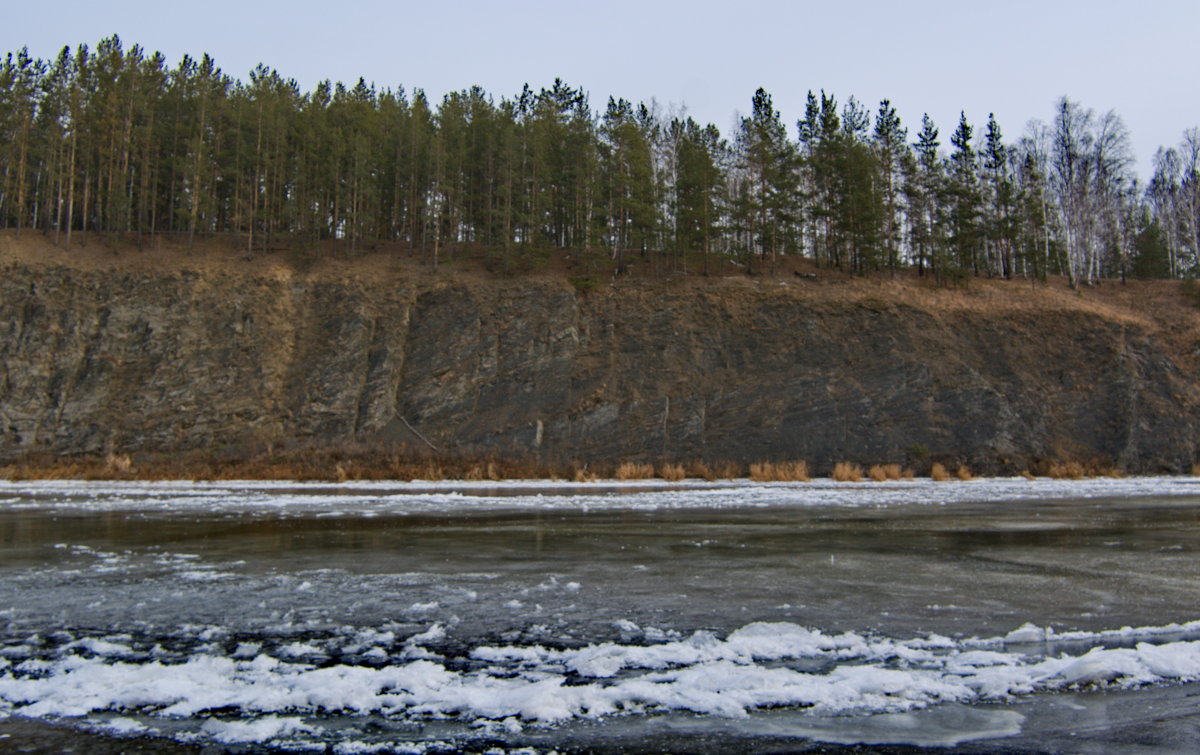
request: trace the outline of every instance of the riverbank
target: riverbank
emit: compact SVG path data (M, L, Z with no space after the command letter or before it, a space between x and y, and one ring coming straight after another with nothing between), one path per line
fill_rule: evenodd
M367 447L334 449L317 447L284 451L268 450L248 453L229 449L171 454L152 453L62 456L31 453L0 465L0 480L105 480L109 481L240 480L319 482L442 480L483 481L545 480L584 483L602 481L660 480L674 483L687 479L710 481L744 479L760 482L807 482L820 476L844 482L910 480L919 477L936 481L971 480L976 476L970 467L923 459L911 465L839 462L828 468L812 467L802 460L741 463L733 460L712 461L584 462L549 462L535 458L520 459L447 457ZM1098 460L1085 463L1052 461L1014 472L1018 476L1073 480L1125 476L1125 471ZM1200 468L1191 469L1191 476L1200 473Z
M626 462L663 466L736 463L746 475L752 463L802 459L819 475L842 463L897 465L927 475L933 462L982 474L1034 473L1070 462L1135 474L1186 473L1200 455L1200 313L1177 281L1130 281L1073 292L1061 282L973 280L965 287L939 288L915 274L857 279L823 269L800 275L627 275L580 285L566 258L518 279L454 261L436 271L398 252L305 262L286 252L247 256L211 240L191 250L170 244L59 249L38 234L0 235L0 465L54 476L121 475L137 468L170 477L218 476L352 478L426 476L430 458L449 476L600 476ZM357 447L384 449L379 461L339 454ZM319 462L297 461L311 447Z

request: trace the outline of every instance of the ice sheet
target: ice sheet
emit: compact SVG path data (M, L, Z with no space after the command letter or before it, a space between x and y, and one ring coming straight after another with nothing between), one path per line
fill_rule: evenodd
M806 483L751 483L745 480L707 482L695 479L673 484L658 480L575 483L548 480L367 482L325 483L275 481L198 482L192 481L135 482L56 481L18 482L0 480L0 508L174 511L182 513L236 511L308 514L317 509L325 516L394 514L409 512L525 508L582 510L622 508L637 509L776 506L872 506L922 503L934 505L978 501L1154 496L1162 497L1200 495L1200 477L1134 477L1121 479L1057 480L1016 477L944 482L925 480L845 483L822 479Z

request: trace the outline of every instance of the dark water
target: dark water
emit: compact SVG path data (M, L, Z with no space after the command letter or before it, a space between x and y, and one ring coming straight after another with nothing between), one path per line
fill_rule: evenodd
M688 491L607 493L605 506L575 505L544 490L481 491L489 501L407 504L400 491L225 490L190 501L164 494L13 488L0 498L0 638L13 661L95 653L79 643L89 638L115 642L129 650L113 662L181 663L200 654L235 655L241 647L318 666L396 664L402 638L436 629L421 646L455 672L474 673L473 650L484 646L578 648L605 642L638 647L678 641L704 629L719 638L757 621L903 640L939 635L958 641L1001 637L1027 623L1062 632L1101 633L1125 627L1158 627L1200 619L1200 496L1173 489L1161 496L1115 488L1112 496L1011 500L894 501L860 496L852 506L816 503L784 487L750 505L721 505L719 498L688 502ZM468 721L322 714L322 733L289 737L316 747L351 740L361 745L485 750L490 747L601 751L805 751L952 745L963 751L1036 751L1055 742L1072 751L1184 751L1198 744L1194 684L1118 690L1103 686L1034 694L1013 701L925 706L917 710L817 716L802 708L760 709L741 719L659 708L643 714L505 728ZM88 715L0 718L0 751L66 751L66 741L91 743L83 751L269 750L278 740L223 743L201 736L188 746L157 737L195 735L199 718L158 719L153 710L94 711ZM112 715L150 727L132 738L80 734L76 727L101 726ZM1123 645L1112 636L1061 643L1047 655ZM374 658L350 640L366 631L395 636ZM823 674L834 661L818 659L802 670ZM329 505L306 505L306 496L334 496ZM1196 640L1186 631L1166 639ZM237 710L215 712L236 721ZM685 503L661 505L666 495Z

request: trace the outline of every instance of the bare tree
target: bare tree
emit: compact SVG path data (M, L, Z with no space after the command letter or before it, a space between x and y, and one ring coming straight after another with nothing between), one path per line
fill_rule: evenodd
M1039 220L1038 224L1041 252L1033 256L1048 267L1051 257L1051 240L1053 229L1059 225L1056 213L1057 206L1052 201L1046 181L1050 173L1050 156L1052 145L1051 132L1048 126L1037 118L1027 122L1025 135L1018 141L1016 158L1021 164L1022 190L1037 209L1033 213ZM1035 266L1035 277L1044 274L1044 270ZM1061 262L1061 268L1066 268L1065 257Z
M1095 283L1101 275L1105 251L1120 257L1123 236L1119 226L1122 203L1128 196L1132 158L1128 133L1120 117L1112 110L1098 117L1091 111L1064 97L1057 102L1051 157L1051 178L1061 212L1068 274L1072 286Z
M1154 157L1153 164L1153 172L1146 194L1152 211L1162 230L1166 249L1168 270L1171 277L1178 277L1180 273L1180 180L1181 164L1178 152L1172 148L1159 148Z
M1186 237L1184 244L1189 248L1191 264L1200 264L1200 128L1194 127L1186 130L1180 148L1179 214L1183 232Z

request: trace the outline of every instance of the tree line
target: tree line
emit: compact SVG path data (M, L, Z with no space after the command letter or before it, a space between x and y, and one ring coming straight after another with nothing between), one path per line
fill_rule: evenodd
M855 273L912 268L945 282L972 275L1037 278L1062 273L1076 286L1115 276L1181 277L1195 274L1200 257L1200 128L1188 129L1178 146L1158 150L1148 186L1136 180L1128 132L1115 112L1098 114L1063 96L1048 123L1031 122L1019 138L1006 140L993 114L980 128L961 115L947 142L927 114L911 135L887 99L873 113L852 96L840 105L832 94L809 92L803 117L790 129L761 88L730 136L681 114L615 97L595 111L585 90L562 83L497 99L475 86L431 103L424 92L321 81L311 93L262 64L244 82L225 74L209 56L184 58L175 66L114 36L40 61L23 49L7 55L0 66L0 228L41 231L68 248L92 234L165 235L188 242L217 234L233 235L250 252L326 241L353 253L384 242L401 244L436 263L448 252L474 246L507 265L524 264L561 249L624 269L632 254L652 254L672 269L730 259L750 272L773 269L782 257L802 255L821 265Z

